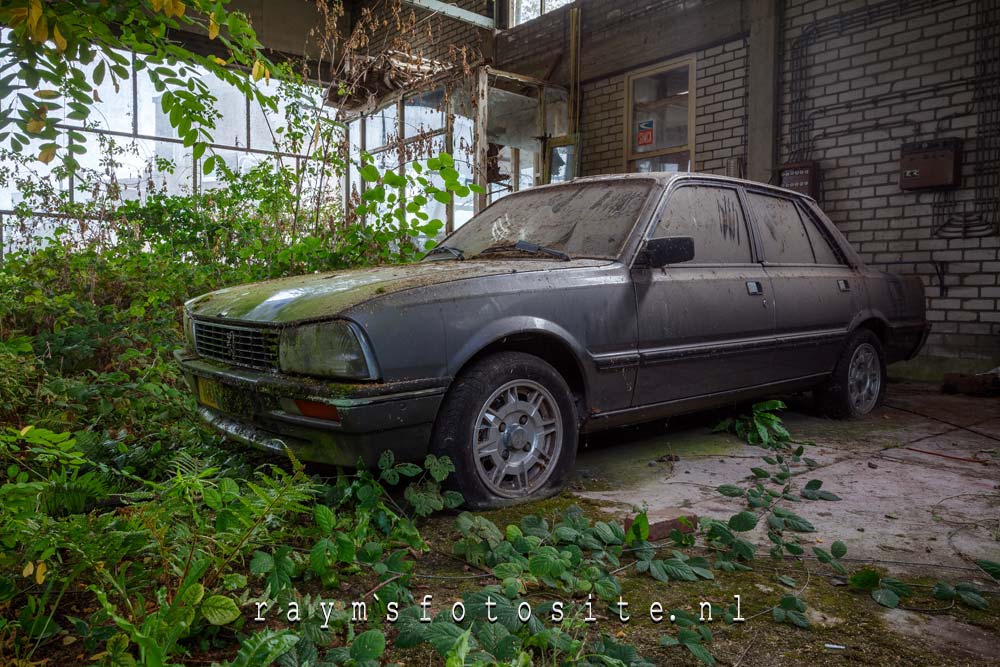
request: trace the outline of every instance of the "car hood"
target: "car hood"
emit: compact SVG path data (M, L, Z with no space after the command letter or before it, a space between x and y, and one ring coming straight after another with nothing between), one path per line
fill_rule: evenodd
M216 291L188 301L184 307L194 316L252 322L287 323L328 318L368 300L403 290L460 280L504 274L597 266L608 264L606 260L551 261L542 259L511 260L499 259L483 261L463 261L443 260L305 275L236 286Z

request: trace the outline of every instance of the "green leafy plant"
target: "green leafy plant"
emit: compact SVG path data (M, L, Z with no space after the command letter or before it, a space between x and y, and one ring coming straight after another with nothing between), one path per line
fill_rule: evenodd
M724 419L714 427L713 432L731 432L741 439L752 445L770 446L772 442L786 442L790 440L790 434L784 426L780 417L775 413L787 407L781 400L769 400L753 404L750 414Z

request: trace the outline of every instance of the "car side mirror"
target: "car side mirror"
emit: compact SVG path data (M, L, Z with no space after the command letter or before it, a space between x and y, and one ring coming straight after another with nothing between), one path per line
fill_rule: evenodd
M637 259L637 264L652 268L660 268L672 264L676 264L691 261L695 256L694 242L692 237L662 237L650 239L646 242Z

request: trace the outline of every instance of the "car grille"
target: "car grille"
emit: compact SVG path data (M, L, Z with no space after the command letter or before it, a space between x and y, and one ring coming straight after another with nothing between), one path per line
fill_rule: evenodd
M194 327L195 350L199 355L257 369L270 370L278 368L278 356L279 334L278 330L227 325L196 321Z

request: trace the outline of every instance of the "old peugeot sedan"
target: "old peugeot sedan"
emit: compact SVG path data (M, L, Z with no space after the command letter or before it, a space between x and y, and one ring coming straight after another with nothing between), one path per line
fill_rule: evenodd
M580 179L512 194L492 204L417 263L294 277L224 289L187 302L184 319L187 347L176 354L206 420L232 437L263 448L290 449L303 459L342 465L371 464L388 448L401 460L419 460L428 452L450 455L456 467L454 483L472 507L486 507L541 497L559 489L573 468L580 433L651 420L777 393L812 389L823 412L836 417L859 417L877 407L886 390L886 364L916 355L928 331L921 281L868 269L812 199L793 192L746 181L696 174L638 174Z

